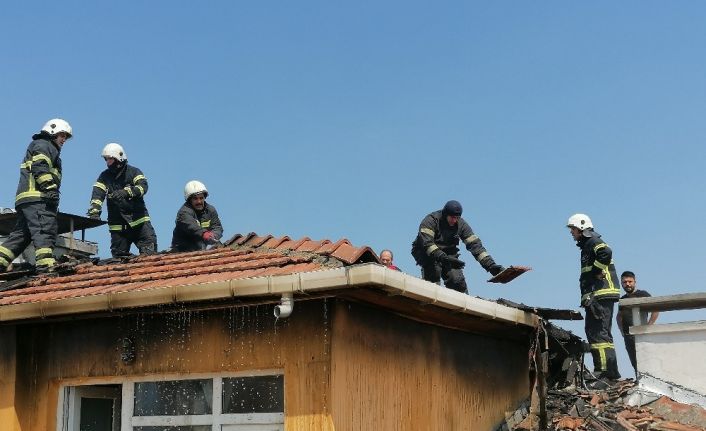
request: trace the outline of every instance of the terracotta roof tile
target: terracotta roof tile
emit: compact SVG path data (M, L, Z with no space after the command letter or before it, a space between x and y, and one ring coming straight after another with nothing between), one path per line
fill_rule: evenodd
M331 254L342 245L346 244L350 245L349 241L346 239L342 239L334 243L330 243L323 245L316 250L315 252L319 254L325 255L329 255Z
M295 250L300 251L312 252L316 250L324 245L328 244L331 242L329 240L325 240L315 241L310 240L304 242L299 246Z
M213 282L234 279L314 271L340 265L321 258L325 256L333 257L348 265L365 262L380 262L374 252L368 247L353 247L346 238L335 242L325 239L316 241L306 237L294 240L287 236L277 237L270 235L259 236L255 232L244 235L238 234L227 241L228 247L195 252L160 254L137 257L127 262L104 265L86 263L75 266L73 274L62 276L45 276L32 279L21 288L0 292L0 308L4 305L50 301L68 298Z
M273 237L271 238L263 244L261 245L264 247L271 248L275 248L281 244L289 240L289 237L285 236L283 237L279 237L277 238Z
M255 235L251 237L242 245L247 245L253 247L259 247L261 246L270 239L273 238L272 235L260 236Z
M304 237L297 240L289 240L285 241L276 247L278 249L283 249L294 250L301 246L301 245L306 242L311 240L307 237Z

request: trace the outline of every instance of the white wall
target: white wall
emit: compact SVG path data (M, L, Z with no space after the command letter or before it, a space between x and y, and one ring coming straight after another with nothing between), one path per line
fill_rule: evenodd
M638 376L645 374L656 378L664 382L676 385L700 395L706 396L706 345L706 321L684 323L644 325L631 328L631 333L636 334L636 345Z

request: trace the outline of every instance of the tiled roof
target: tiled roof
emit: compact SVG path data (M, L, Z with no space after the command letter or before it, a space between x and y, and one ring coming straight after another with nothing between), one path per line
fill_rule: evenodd
M336 242L328 240L315 241L308 238L293 240L288 237L259 236L255 233L236 235L226 242L226 248L194 252L162 254L136 257L128 262L103 265L88 263L76 265L74 274L59 276L48 276L31 279L21 288L0 292L0 305L31 303L94 295L176 286L245 278L306 272L368 262L379 262L378 258L369 247L353 247L346 238Z

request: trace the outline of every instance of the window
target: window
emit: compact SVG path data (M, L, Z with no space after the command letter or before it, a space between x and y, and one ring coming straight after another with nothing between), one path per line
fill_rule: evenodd
M284 431L284 375L241 375L241 376L185 378L172 377L163 379L147 378L122 381L122 385L110 384L115 402L99 398L91 399L82 398L83 403L77 402L76 394L85 394L106 386L84 386L66 387L62 394L63 419L59 426L58 431L88 431L94 429L83 417L99 418L106 415L104 422L113 426L104 429L112 431Z
M275 413L283 411L284 392L283 376L263 376L247 377L223 378L223 397L222 412L227 413L243 414L252 413Z

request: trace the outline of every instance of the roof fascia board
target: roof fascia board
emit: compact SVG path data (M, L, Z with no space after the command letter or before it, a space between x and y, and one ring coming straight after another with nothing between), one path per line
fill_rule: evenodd
M289 293L300 294L363 287L380 289L393 296L397 295L411 298L420 302L483 318L534 327L538 325L538 317L532 313L467 295L376 264L362 264L352 266L295 274L229 280L177 286L171 286L70 298L58 300L0 306L0 322L5 322L37 318L168 304L227 299L252 296L280 295Z

